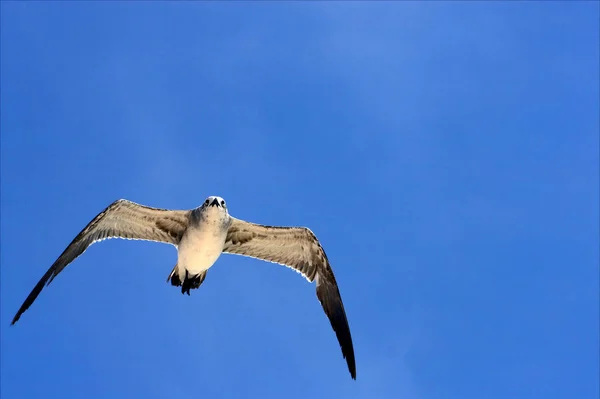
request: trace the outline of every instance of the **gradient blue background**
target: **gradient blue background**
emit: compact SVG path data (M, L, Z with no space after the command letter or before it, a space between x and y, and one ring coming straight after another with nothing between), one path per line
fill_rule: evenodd
M599 394L598 260L599 54L598 2L290 3L48 3L2 2L1 35L1 200L1 398L255 398L550 399L597 399ZM322 241L335 271L351 325L357 360L357 381L351 380L337 343L311 286L291 270L255 260L226 255L209 272L203 287L188 298L164 282L177 257L173 246L114 240L95 245L60 275L13 328L8 323L35 283L87 222L116 198L125 198L152 206L183 209L198 206L208 194L224 196L234 216L259 223L309 226Z

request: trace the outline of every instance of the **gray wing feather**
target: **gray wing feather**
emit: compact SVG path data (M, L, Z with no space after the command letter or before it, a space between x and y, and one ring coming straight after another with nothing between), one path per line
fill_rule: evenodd
M316 281L316 294L335 332L352 378L356 378L355 360L352 339L344 307L334 274L324 250L316 237L310 229L303 227L266 226L247 222L232 217L232 223L229 229L223 251L226 253L242 255L276 263L289 267L300 273L310 282Z
M51 283L54 278L68 265L83 253L90 245L106 239L115 238L134 239L169 243L174 245L178 244L187 226L190 211L174 210L169 210L149 207L121 199L114 202L95 217L75 238L53 264L39 281L28 296L15 316L11 324L14 324L35 300L45 286Z

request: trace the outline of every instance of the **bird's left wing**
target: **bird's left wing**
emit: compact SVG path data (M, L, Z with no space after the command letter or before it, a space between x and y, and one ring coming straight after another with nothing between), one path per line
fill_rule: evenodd
M352 378L356 378L355 360L352 339L346 315L335 277L323 248L310 229L303 227L266 226L247 222L232 217L232 223L229 229L223 251L226 253L243 255L280 264L292 268L301 274L310 282L316 281L316 294L335 332Z
M20 317L32 304L45 286L51 283L54 278L68 265L83 253L92 244L110 238L119 238L143 240L162 242L177 245L187 227L190 211L180 210L169 210L149 207L126 200L121 199L114 202L95 217L73 240L39 281L28 296L15 316L11 324L15 323Z

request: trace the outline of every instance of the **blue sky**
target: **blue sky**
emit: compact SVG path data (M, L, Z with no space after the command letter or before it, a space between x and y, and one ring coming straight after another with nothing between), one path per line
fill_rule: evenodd
M353 2L281 3L1 2L1 397L6 398L195 398L199 397L468 399L597 398L599 394L599 76L598 2ZM182 209L198 206L208 194L224 196L233 215L256 223L309 226L321 240L335 271L353 335L357 364L357 381L351 380L337 343L311 285L288 269L256 260L228 255L221 257L199 290L188 297L164 282L177 257L173 246L115 240L94 245L48 287L14 327L9 322L35 283L87 222L116 198L125 198L151 206Z

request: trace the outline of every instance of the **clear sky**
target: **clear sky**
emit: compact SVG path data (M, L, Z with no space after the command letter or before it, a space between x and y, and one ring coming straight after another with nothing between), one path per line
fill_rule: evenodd
M597 399L599 394L599 170L599 4L592 2L325 2L307 3L1 2L1 398L206 398ZM188 298L165 282L177 256L171 245L113 240L94 245L50 285L14 327L9 322L33 286L76 234L103 208L119 197L156 207L183 209L199 206L208 195L224 196L235 217L263 224L308 226L319 236L336 274L354 340L358 380L351 380L334 335L310 284L286 267L225 254L209 272L203 286Z

